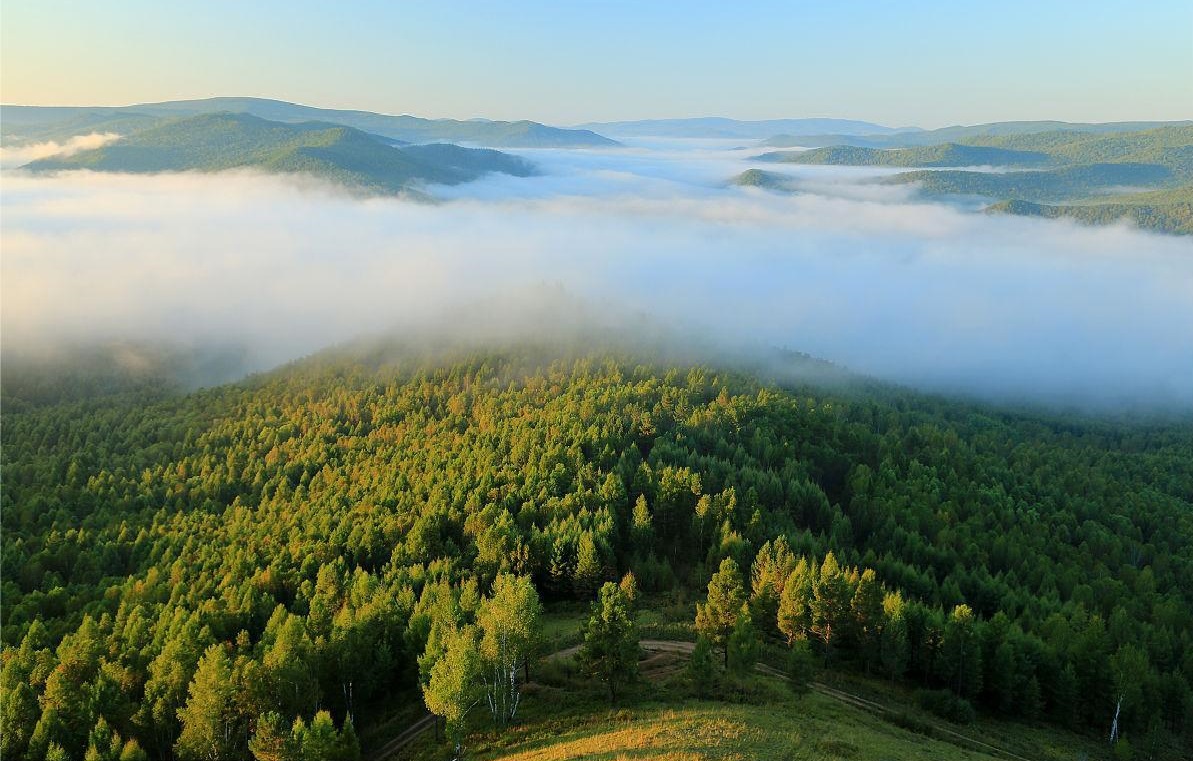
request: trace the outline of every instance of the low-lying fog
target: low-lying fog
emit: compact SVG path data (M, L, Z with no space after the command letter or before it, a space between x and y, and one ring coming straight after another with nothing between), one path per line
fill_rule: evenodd
M467 311L492 297L520 300L546 282L602 309L641 314L727 342L763 342L806 352L876 376L935 389L1090 406L1193 406L1193 240L1138 232L1125 226L1093 228L1063 222L981 215L966 207L923 202L910 187L867 184L866 180L898 170L764 165L748 160L762 151L734 141L642 141L620 149L522 151L543 173L528 180L495 175L470 184L431 190L446 202L432 205L389 199L359 200L313 182L248 174L129 176L75 173L35 178L7 171L3 179L3 341L6 349L27 349L67 341L122 338L247 344L259 369L363 333ZM791 195L727 185L729 178L752 166L789 175L802 192Z

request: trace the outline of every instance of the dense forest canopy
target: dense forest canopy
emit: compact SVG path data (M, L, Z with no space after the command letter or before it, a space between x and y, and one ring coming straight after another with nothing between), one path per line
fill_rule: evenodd
M645 596L682 586L702 591L719 568L756 569L752 604L779 617L756 621L776 637L798 638L801 583L812 600L861 596L839 652L879 670L953 693L986 711L1105 731L1120 699L1125 728L1187 735L1193 727L1193 432L1187 421L1128 423L1013 412L866 383L819 386L768 383L746 373L691 362L661 364L624 351L575 356L526 346L430 359L409 354L324 354L242 382L182 394L159 381L108 384L88 395L28 394L29 384L5 384L3 404L3 750L5 758L268 758L277 743L326 749L326 757L354 757L353 717L365 701L428 682L431 652L453 653L435 621L474 610L479 624L501 573L530 579L542 600L592 600L604 583L632 570ZM875 620L906 620L903 638L880 645ZM898 594L899 611L882 610L883 595Z

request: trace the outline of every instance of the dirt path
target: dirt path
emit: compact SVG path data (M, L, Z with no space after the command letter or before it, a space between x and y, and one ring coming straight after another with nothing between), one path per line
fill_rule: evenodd
M370 756L370 761L384 761L409 744L422 733L433 726L434 717L428 713ZM825 696L875 714L888 714L888 708L879 703L819 682L811 682L811 689ZM960 733L940 724L932 723L932 730L968 744L973 747L1017 761L1033 761L1012 752ZM640 647L647 652L689 654L694 650L694 642L659 640L640 640ZM545 660L552 661L574 656L581 648L577 645L545 656ZM782 672L767 664L758 663L755 669L761 673L786 681L788 677Z
M425 731L433 727L435 718L432 714L427 713L396 736L372 754L370 758L374 761L381 761L392 756L412 742Z

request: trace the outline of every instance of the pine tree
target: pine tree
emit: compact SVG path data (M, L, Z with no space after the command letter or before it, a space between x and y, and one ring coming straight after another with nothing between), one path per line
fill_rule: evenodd
M815 657L808 642L804 639L793 642L788 659L787 670L788 685L792 691L799 695L803 695L810 691L815 672Z
M854 624L854 631L857 636L857 643L867 675L875 663L881 660L880 638L884 614L884 601L883 592L873 569L866 569L861 575L853 595L850 606Z
M898 591L885 594L883 605L883 621L880 639L881 662L884 670L892 681L902 676L906 670L910 652L907 621L905 613L905 605L901 595Z
M695 624L698 632L709 639L715 645L725 649L725 664L728 665L728 654L727 641L736 624L745 600L745 591L737 564L731 557L721 561L719 570L713 575L708 585L708 595L705 603L697 605Z
M758 658L760 647L757 630L753 624L748 605L743 605L732 632L729 636L727 642L727 664L728 668L740 674L748 673L752 669Z
M788 575L781 594L777 616L778 628L790 644L808 638L812 624L812 593L815 571L802 557L792 572Z
M631 604L620 587L612 582L606 582L601 588L599 597L592 607L590 617L584 630L584 640L578 659L585 673L603 682L608 687L611 702L616 702L618 685L633 681L637 675L638 649L638 637Z
M687 673L698 697L704 697L713 685L716 677L713 656L713 646L709 639L701 635L697 639L687 667Z
M825 663L829 662L834 647L842 631L847 625L850 597L850 591L847 579L839 566L833 553L829 551L812 586L812 601L811 605L812 631L822 644Z

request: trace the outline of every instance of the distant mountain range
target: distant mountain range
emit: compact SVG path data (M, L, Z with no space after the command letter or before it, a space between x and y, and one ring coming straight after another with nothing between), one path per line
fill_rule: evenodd
M1152 123L1138 122L1109 125L1076 125L1080 128L1031 132L1034 127L1055 125L1052 121L979 126L980 133L959 138L962 143L946 142L937 145L891 148L839 145L796 151L775 151L756 156L755 160L782 164L897 167L918 169L875 180L887 184L914 184L924 195L940 197L970 197L990 199L989 212L1051 218L1063 217L1094 224L1111 223L1125 218L1144 228L1168 233L1193 234L1193 123L1169 123L1157 128L1148 128ZM730 180L735 185L788 192L798 190L798 178L752 168ZM1020 171L991 172L960 169L960 167L999 166ZM957 135L960 128L917 134Z
M1020 136L1051 132L1074 132L1096 134L1143 131L1168 126L1191 125L1192 121L1176 122L1137 122L1073 123L1057 121L1013 121L964 126L954 126L930 130L909 129L866 134L855 130L823 130L819 132L784 130L769 137L761 144L770 147L792 147L815 148L833 146L851 146L873 148L900 148L938 145L943 143L966 142L977 139Z
M941 145L898 149L881 149L851 146L835 146L799 151L773 151L757 156L756 160L809 165L881 166L892 167L951 167L974 166L1038 166L1050 163L1053 159L1047 154L1036 151L1025 151L985 146L972 146L947 143Z
M108 145L62 157L47 158L30 163L25 168L34 172L74 169L117 172L218 171L242 168L277 173L300 173L315 176L362 192L420 194L419 187L428 184L458 184L494 171L523 177L533 173L533 167L525 160L495 150L468 148L448 144L396 145L391 141L348 126L318 122L291 124L267 120L243 113L214 113L172 119L134 133Z
M780 119L748 121L717 117L657 119L629 121L595 122L579 125L579 128L591 130L614 137L654 137L717 138L755 140L769 138L778 134L795 135L821 135L829 133L849 135L892 135L911 128L898 129L864 121L822 118Z
M509 121L426 119L406 115L394 116L365 111L324 109L270 99L219 97L205 99L162 102L123 107L53 107L0 105L0 131L5 145L65 139L95 132L111 132L124 135L170 119L212 113L239 113L283 123L321 122L334 123L384 137L412 143L449 142L504 148L545 148L614 146L616 142L589 130L556 128L530 121Z

